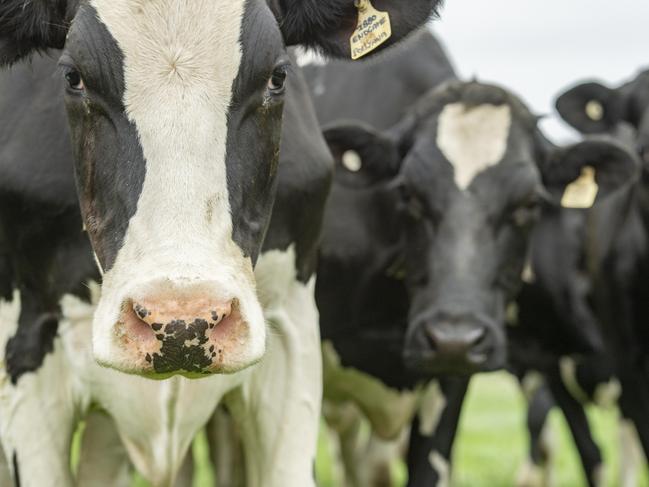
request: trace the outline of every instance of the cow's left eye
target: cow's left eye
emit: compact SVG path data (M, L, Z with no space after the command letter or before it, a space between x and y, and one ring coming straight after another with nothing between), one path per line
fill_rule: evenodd
M286 65L276 66L268 82L268 89L271 94L276 95L280 95L284 93L285 89L285 84L287 76L287 71L288 67Z
M77 92L83 91L85 89L85 85L81 76L79 72L74 69L69 69L65 74L65 78L69 86L70 90Z

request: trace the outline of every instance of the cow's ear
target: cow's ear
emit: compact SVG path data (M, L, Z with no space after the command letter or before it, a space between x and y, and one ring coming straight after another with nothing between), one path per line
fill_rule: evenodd
M54 48L61 49L64 45L70 21L78 4L78 0L0 0L0 67L14 63L34 52Z
M589 82L575 86L559 96L556 102L556 108L562 118L570 125L580 132L586 134L591 134L611 132L624 117L624 107L623 98L619 91L595 82Z
M287 45L300 45L317 49L327 55L345 58L356 58L375 53L381 49L400 40L425 23L434 15L441 0L267 0L277 18ZM353 52L352 43L353 36L357 51ZM361 29L357 32L360 23Z
M398 174L402 161L399 151L398 144L391 138L360 122L350 122L344 121L323 129L324 136L334 157L335 163L335 180L344 185L355 187L367 187L376 184L389 181Z
M555 149L541 169L544 184L550 196L552 203L568 208L588 209L621 188L630 184L638 177L640 165L636 154L610 137L591 137L577 144L564 148Z

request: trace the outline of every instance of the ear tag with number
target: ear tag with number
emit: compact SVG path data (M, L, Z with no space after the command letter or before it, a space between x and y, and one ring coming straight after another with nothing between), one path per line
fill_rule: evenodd
M561 206L565 208L583 209L587 209L592 207L600 190L595 178L596 172L594 168L590 166L586 166L582 168L581 175L574 181L567 186L563 195L561 202Z
M359 13L357 26L350 39L351 51L351 59L356 60L368 54L373 51L388 40L392 34L389 12L382 12L375 9L370 0L355 0L354 4Z

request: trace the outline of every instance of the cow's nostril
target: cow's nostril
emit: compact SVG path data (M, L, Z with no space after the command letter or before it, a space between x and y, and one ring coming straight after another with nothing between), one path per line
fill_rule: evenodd
M183 327L192 328L205 326L206 329L212 329L229 317L237 306L236 300L220 302L216 302L204 299L186 301L164 300L155 301L151 300L143 300L130 303L135 318L145 324L156 333L159 339L163 338L165 330L172 324L174 328Z

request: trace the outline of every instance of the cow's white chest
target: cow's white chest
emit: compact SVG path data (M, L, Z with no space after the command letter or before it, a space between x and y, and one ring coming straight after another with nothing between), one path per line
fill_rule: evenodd
M225 393L239 385L249 373L245 372L229 376L215 376L199 380L191 380L180 377L159 381L128 375L97 365L91 354L91 324L95 306L81 301L71 296L66 296L61 302L64 318L59 326L62 344L71 366L68 373L77 378L76 395L83 411L93 404L107 411L114 420L121 438L137 470L157 485L164 485L174 478L196 433L206 423Z
M465 190L479 173L501 161L506 153L512 119L510 105L498 105L484 104L473 107L469 107L462 103L453 103L445 106L438 119L437 140L437 145L446 158L453 166L456 185L460 190Z

